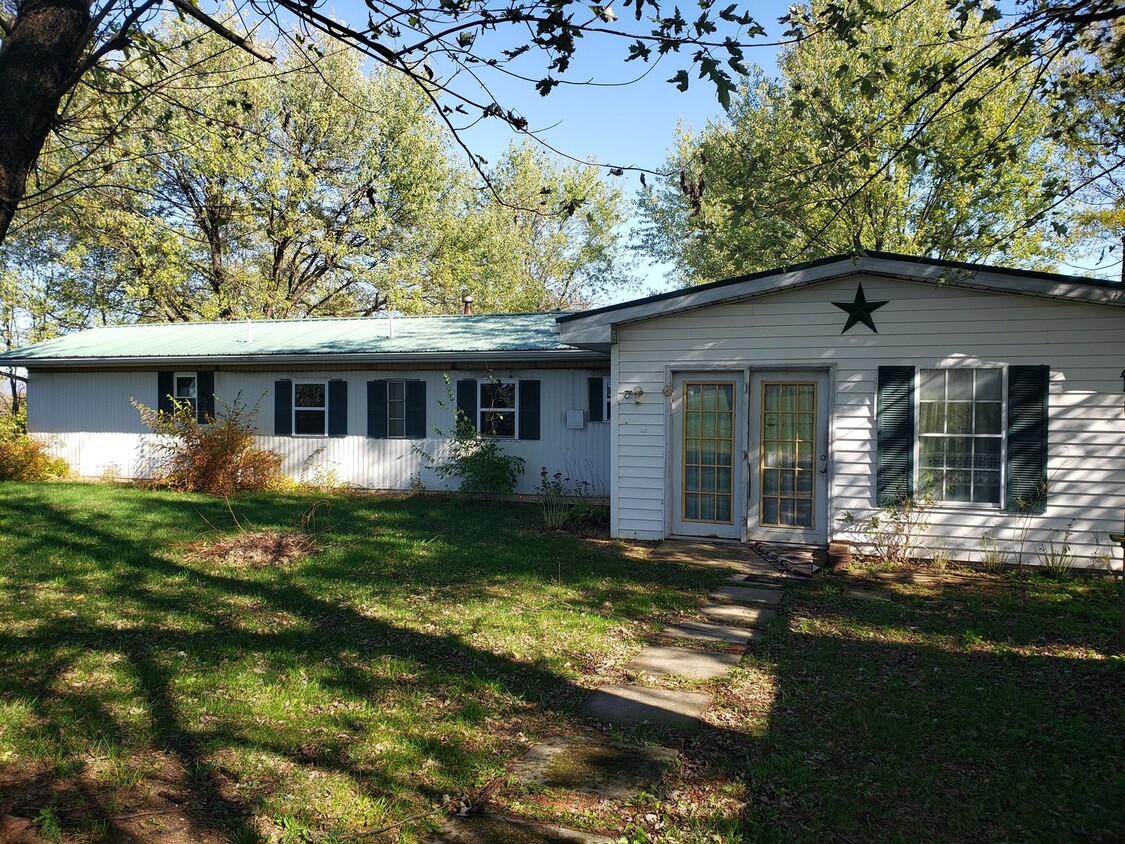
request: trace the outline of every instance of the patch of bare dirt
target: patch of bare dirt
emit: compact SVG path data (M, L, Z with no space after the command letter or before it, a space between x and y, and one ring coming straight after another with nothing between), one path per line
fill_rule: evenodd
M193 784L182 763L168 752L152 751L114 760L97 757L86 758L72 775L59 776L44 765L33 771L11 772L0 778L0 841L4 844L38 844L58 838L44 837L48 829L64 841L99 841L144 844L224 844L229 836L213 822L213 808ZM135 776L120 777L124 770L135 771Z

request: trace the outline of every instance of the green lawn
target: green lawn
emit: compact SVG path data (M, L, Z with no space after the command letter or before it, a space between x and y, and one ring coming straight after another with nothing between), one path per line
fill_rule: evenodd
M1125 836L1125 662L1109 653L1116 622L1113 584L989 578L906 587L874 579L827 577L791 587L766 637L727 679L693 684L716 694L706 733L694 738L638 733L683 747L683 759L652 792L625 807L522 788L502 778L507 764L544 736L597 731L573 714L590 687L627 680L622 665L670 618L694 609L724 574L646 562L647 547L541 532L536 507L470 504L436 498L333 497L313 520L321 550L303 562L256 567L193 557L191 545L232 530L293 529L316 496L264 495L224 501L111 486L0 484L0 813L38 819L40 831L70 841L338 841L433 810L445 795L470 794L491 783L498 808L655 841L840 840L1120 839ZM416 841L440 813L363 840ZM848 596L857 587L884 599Z

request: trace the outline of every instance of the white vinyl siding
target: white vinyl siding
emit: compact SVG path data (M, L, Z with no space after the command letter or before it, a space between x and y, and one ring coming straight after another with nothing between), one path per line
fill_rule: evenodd
M453 427L453 408L442 371L373 370L317 371L295 376L291 370L221 370L215 373L216 407L231 403L238 395L250 408L256 407L257 446L276 450L283 455L283 471L291 477L310 476L321 467L334 470L339 480L369 489L409 490L417 479L429 489L450 489L451 482L434 474L417 449L440 457L448 442L433 431L435 426L448 433ZM30 379L29 425L34 433L45 435L54 453L66 458L79 475L96 477L108 473L126 477L147 477L151 471L143 445L150 440L130 399L156 405L157 373L120 371L74 372L31 370ZM541 440L504 440L504 451L525 458L527 467L516 488L519 494L533 493L542 467L591 484L594 495L609 495L609 426L593 425L581 430L566 430L565 413L569 409L586 407L588 378L606 371L587 369L513 369L515 377L541 380ZM283 378L324 383L334 378L348 381L347 431L355 433L342 437L273 436L273 382ZM382 378L391 381L426 380L426 439L367 438L367 402L355 397L365 396L368 381ZM489 371L457 371L456 376L488 380Z
M730 302L617 327L611 362L617 418L612 458L618 493L611 512L616 536L654 540L668 535L667 482L674 453L666 437L667 399L660 394L673 371L782 366L833 367L835 387L831 399L830 524L838 535L842 512L869 513L873 511L875 389L878 365L896 364L924 369L975 369L1047 364L1051 367L1047 513L1031 518L1024 561L1035 563L1035 549L1073 524L1072 542L1087 564L1096 554L1121 552L1109 543L1108 534L1120 532L1125 511L1125 428L1119 372L1125 363L1125 309L950 287L863 275L740 302ZM1011 543L1017 526L1015 515L992 505L958 504L934 508L929 541L960 559L975 560L981 536L987 531ZM874 314L878 335L861 325L841 334L847 315L830 303L851 300L861 280L868 300L889 302ZM640 405L621 399L622 390L639 386L645 391Z

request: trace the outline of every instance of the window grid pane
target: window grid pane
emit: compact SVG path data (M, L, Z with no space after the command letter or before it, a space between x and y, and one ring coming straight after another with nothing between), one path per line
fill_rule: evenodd
M480 384L479 431L486 436L502 438L516 438L516 382L485 382Z
M387 385L388 400L387 405L387 436L393 438L400 438L406 436L405 422L406 416L405 381L389 381Z
M326 401L327 385L323 382L294 382L294 421L293 428L294 434L301 435L323 436L327 434L327 414Z
M759 512L760 522L765 525L810 528L814 527L814 455L815 447L816 385L809 383L763 383L762 401Z
M197 377L193 374L175 374L174 379L174 386L173 397L178 403L189 407L193 416L197 413Z
M953 370L924 370L921 374L919 413L919 489L939 501L1001 504L1001 475L1003 438L1002 421L1002 372L998 369L957 369Z
M731 524L733 519L734 453L734 385L730 383L685 382L683 408L683 518L688 521L703 521Z

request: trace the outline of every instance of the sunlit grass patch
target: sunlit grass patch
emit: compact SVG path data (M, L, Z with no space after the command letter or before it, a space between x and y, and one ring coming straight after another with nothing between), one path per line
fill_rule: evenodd
M199 839L210 836L347 835L439 808L442 794L466 792L503 773L505 763L541 736L573 728L575 710L589 688L660 620L698 602L698 575L682 567L654 567L622 555L618 543L595 546L564 534L546 537L531 529L539 517L532 508L475 506L430 499L339 497L317 511L317 549L303 559L268 565L196 551L248 533L270 536L289 530L311 501L298 495L247 497L231 502L133 489L61 484L49 486L5 485L0 513L0 620L0 796L30 817L51 799L62 799L60 821L74 834L108 810L154 802L154 759L171 758L190 792ZM21 771L49 771L41 790L20 793ZM411 841L430 822L424 818L398 831Z

